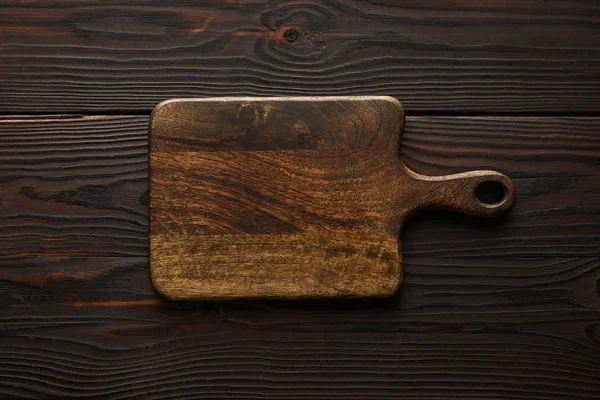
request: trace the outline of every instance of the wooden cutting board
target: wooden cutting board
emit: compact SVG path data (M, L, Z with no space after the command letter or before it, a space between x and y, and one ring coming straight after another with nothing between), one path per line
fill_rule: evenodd
M150 120L150 257L152 280L156 289L170 300L269 298L385 297L393 294L402 280L400 232L404 221L416 211L431 207L450 209L478 216L493 216L510 208L515 199L515 189L509 178L495 171L476 171L440 177L422 176L408 169L399 159L400 136L405 121L402 105L392 97L284 97L280 98L226 98L169 100L157 106ZM476 198L476 187L482 185L501 185L503 192L498 202L489 205Z

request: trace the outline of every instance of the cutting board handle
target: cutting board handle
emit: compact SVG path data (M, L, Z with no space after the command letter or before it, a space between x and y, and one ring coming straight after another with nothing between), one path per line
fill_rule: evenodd
M177 99L164 102L155 109L151 118L150 165L150 259L153 285L165 296L173 300L228 300L244 298L291 299L390 297L402 281L401 229L412 213L429 208L444 208L476 216L495 216L509 209L515 201L515 188L508 177L496 171L475 171L439 177L426 176L413 172L399 160L403 148L400 139L404 125L404 111L397 99L383 96L358 96L354 97L304 97Z
M406 165L402 164L414 187L418 188L419 196L422 196L423 202L417 208L441 208L481 217L491 217L501 214L512 207L516 199L516 189L510 178L500 172L487 170L479 170L443 176L428 176L419 174L409 169Z

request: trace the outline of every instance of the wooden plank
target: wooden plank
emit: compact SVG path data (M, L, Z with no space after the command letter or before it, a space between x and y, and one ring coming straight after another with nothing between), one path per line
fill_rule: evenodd
M14 258L0 258L0 304L5 305L50 304L68 304L75 306L80 303L123 304L134 306L158 301L150 283L149 267L146 257L59 257L33 256Z
M0 254L5 256L52 255L147 255L147 117L98 117L60 119L39 117L35 119L8 119L0 121L0 168L2 179L2 192L0 206Z
M26 285L3 288L0 321L0 395L24 398L54 397L167 398L329 398L335 396L354 399L419 398L596 399L600 394L600 336L597 295L594 282L600 278L599 257L527 259L480 258L476 263L455 257L449 266L447 258L407 258L403 289L391 299L335 302L312 302L168 303L153 294L148 278L136 280L147 266L145 258L99 258L87 259L39 258L13 261L9 277L25 277L31 291L36 286L38 291L20 295ZM61 270L69 274L70 286L59 278L31 279L35 276Z
M359 2L354 0L286 2L169 2L88 1L75 7L68 0L49 3L5 1L0 16L0 44L2 64L0 71L0 112L31 112L151 110L161 100L176 97L250 95L393 95L411 112L539 112L580 113L600 111L600 14L596 2L582 0L457 2L452 0ZM290 43L285 37L289 29L295 29L299 37Z
M480 221L437 211L415 217L419 228L407 230L404 255L430 255L474 257L493 255L542 257L597 256L600 252L598 233L600 226L599 154L600 150L600 118L512 118L408 117L402 147L402 156L411 168L424 174L439 175L473 169L498 169L516 180L518 195L516 206L502 223ZM95 256L147 256L147 116L1 120L0 123L0 169L2 180L0 211L0 254L5 257L40 255Z

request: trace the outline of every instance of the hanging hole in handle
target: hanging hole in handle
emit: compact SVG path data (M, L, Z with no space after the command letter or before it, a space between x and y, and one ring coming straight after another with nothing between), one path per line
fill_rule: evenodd
M488 207L493 206L498 206L507 200L508 192L508 188L502 183L498 181L486 181L479 183L475 189L475 196L478 201L484 205Z

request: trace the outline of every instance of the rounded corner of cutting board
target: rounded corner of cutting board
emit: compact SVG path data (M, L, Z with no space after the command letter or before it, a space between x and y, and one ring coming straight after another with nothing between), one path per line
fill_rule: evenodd
M151 263L150 267L151 271L151 282L154 289L160 296L168 300L174 301L178 301L187 300L187 296L182 296L182 293L185 294L183 291L177 290L165 285L164 281L162 279L158 279L155 274L155 271Z
M402 104L396 97L390 96L378 96L383 100L389 102L395 107L396 107L401 115L404 115L405 112Z
M150 138L155 131L156 131L157 125L161 120L164 116L164 114L169 112L168 107L173 103L179 102L182 99L169 99L161 102L154 107L149 118L149 122L148 129Z
M391 284L386 289L388 290L382 290L381 298L387 298L391 297L397 293L403 281L404 277L404 268L403 263L401 260L398 265L397 272L391 278Z

